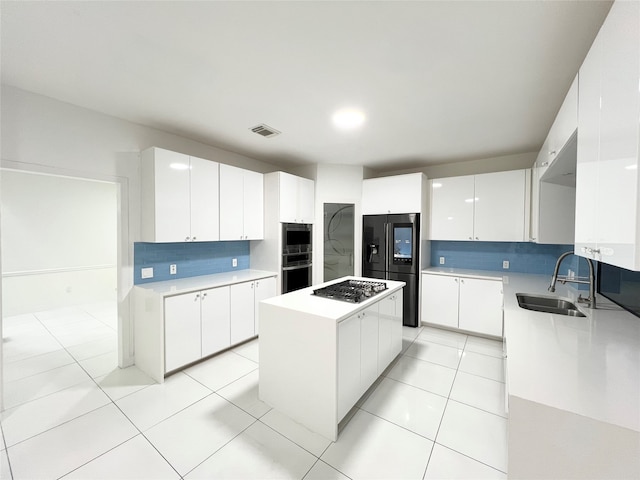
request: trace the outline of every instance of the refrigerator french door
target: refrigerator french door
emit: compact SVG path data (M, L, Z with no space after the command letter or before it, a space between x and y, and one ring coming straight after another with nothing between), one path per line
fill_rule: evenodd
M373 215L364 215L363 220L363 249L362 268L363 276L372 278L403 281L407 284L403 290L403 325L418 327L418 282L419 274L420 214L411 214Z

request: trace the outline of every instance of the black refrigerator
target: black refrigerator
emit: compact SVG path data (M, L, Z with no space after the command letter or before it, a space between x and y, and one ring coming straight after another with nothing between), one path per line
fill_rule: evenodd
M363 248L362 271L364 277L402 281L406 283L403 293L403 326L418 327L418 295L420 228L420 213L407 214L369 215L363 216Z

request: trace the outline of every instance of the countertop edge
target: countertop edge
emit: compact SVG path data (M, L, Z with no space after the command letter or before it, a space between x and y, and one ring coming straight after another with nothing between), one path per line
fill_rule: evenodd
M268 271L249 269L241 270L176 279L135 285L134 287L152 292L165 297L198 291L204 289L215 288L267 278L276 277L278 273Z

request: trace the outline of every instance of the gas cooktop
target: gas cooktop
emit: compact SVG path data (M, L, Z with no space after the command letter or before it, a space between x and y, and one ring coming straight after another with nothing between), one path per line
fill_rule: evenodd
M324 287L313 291L313 294L321 297L344 301L354 303L358 303L367 299L388 288L385 282L377 282L357 280L346 280L341 282Z

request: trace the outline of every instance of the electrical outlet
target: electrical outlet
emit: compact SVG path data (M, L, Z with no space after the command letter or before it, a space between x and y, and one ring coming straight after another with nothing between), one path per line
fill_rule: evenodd
M444 265L445 263L445 257L439 257L439 263L440 265Z
M153 273L153 267L149 267L147 268L142 268L141 271L141 275L142 279L153 278L154 274Z
M177 265L175 264L171 264L170 267L170 274L173 275L177 274Z
M504 260L502 265L503 269L509 269L509 262L508 260Z
M232 267L237 267L238 265L237 258L233 258L232 261Z

